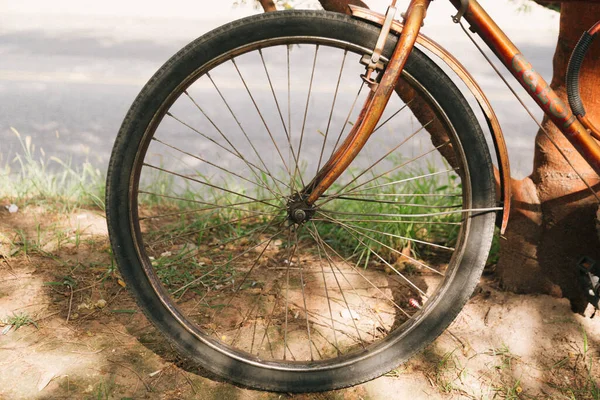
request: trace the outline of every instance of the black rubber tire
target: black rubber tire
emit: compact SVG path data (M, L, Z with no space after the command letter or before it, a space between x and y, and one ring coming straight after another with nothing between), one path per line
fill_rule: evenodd
M217 374L237 383L260 389L288 392L322 391L346 387L376 378L401 364L434 340L454 319L469 298L479 279L490 248L494 227L495 215L492 211L471 214L462 261L449 285L438 298L427 315L415 323L415 327L405 335L396 338L365 354L356 362L315 371L307 363L301 370L287 371L259 364L246 362L216 349L211 341L203 342L182 327L176 312L167 307L151 284L141 265L134 238L136 228L131 216L138 211L129 194L137 185L135 169L136 157L144 151L141 144L145 133L171 93L203 65L225 52L251 42L273 37L294 36L311 36L332 38L357 43L367 49L373 49L379 33L378 27L340 14L315 11L288 11L255 16L231 23L215 30L191 43L170 59L150 80L138 96L126 116L114 145L107 177L106 209L111 244L122 275L141 308L149 319L175 346L181 354ZM495 206L495 193L491 159L480 127L471 109L457 88L443 72L421 52L415 49L406 66L406 71L428 91L444 111L457 133L463 146L471 183L473 208L489 208ZM391 34L383 55L389 57L397 38Z

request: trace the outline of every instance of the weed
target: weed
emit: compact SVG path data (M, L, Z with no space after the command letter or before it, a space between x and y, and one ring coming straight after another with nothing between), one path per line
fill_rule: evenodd
M100 171L86 161L78 168L73 168L70 164L55 157L46 158L45 152L40 148L39 157L29 135L24 138L16 129L11 128L12 132L18 137L22 150L22 154L16 154L12 162L0 167L0 188L2 188L2 196L9 198L16 202L23 202L28 199L35 198L37 204L50 200L58 200L55 204L60 204L64 207L76 207L80 205L94 205L104 210L104 178Z
M583 356L586 373L586 380L584 390L586 392L595 400L600 399L600 389L596 383L592 375L593 365L593 358L591 354L589 354L588 340L586 331L582 328L583 344Z
M88 398L93 399L101 400L113 398L113 393L116 387L114 380L114 377L111 376L108 381L108 382L103 379L96 385L93 392L93 396Z
M56 281L48 281L44 282L45 287L46 286L66 286L72 288L76 287L77 285L77 281L72 277L68 275L62 276L62 280Z
M13 241L13 245L17 246L17 248L21 250L25 256L27 256L33 246L33 245L29 240L25 232L21 229L17 229L15 232L16 236L16 240Z
M27 313L23 312L17 314L13 313L13 315L9 317L6 317L3 321L4 324L14 326L15 330L16 330L23 326L32 325L38 328L37 324Z
M496 394L500 397L507 400L516 400L520 399L523 391L520 380L516 380L513 384L504 387L500 387L496 388Z
M465 373L465 369L461 364L460 360L455 353L456 349L445 353L441 356L429 349L424 353L429 362L433 365L431 368L426 374L432 384L442 393L450 394L456 389L456 381L461 381Z
M590 353L587 332L581 327L582 342L582 346L579 350L579 354L571 353L567 356L553 363L548 369L550 379L547 384L562 393L566 398L573 399L589 399L596 400L600 399L600 390L593 375L594 368L593 357Z
M504 370L508 371L512 370L512 361L518 359L518 357L512 354L506 344L504 344L499 348L494 348L489 350L486 354L500 358L500 364L495 365L495 369L504 371Z
M323 222L316 227L320 235L335 245L336 249L343 249L346 256L354 254L361 265L367 266L372 256L382 256L389 261L401 257L397 250L410 246L413 257L423 257L434 254L441 246L452 246L456 240L461 214L457 213L442 214L446 211L454 210L460 202L460 184L455 173L449 173L429 176L435 173L434 166L429 166L425 170L418 168L403 168L396 172L374 180L356 184L353 189L346 190L346 194L337 198L333 196L326 207L328 216L320 215L317 219ZM331 192L336 193L344 187L336 183L332 187ZM442 213L423 219L422 215L438 212ZM395 164L402 165L402 160L395 160Z

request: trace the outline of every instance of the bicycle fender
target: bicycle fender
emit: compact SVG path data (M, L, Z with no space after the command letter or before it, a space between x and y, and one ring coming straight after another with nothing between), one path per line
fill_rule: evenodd
M505 232L508 222L511 202L510 171L510 166L508 152L500 124L491 104L481 88L473 77L457 59L441 46L426 36L419 33L417 43L425 48L444 62L463 81L477 101L486 119L491 134L498 166L497 180L499 180L501 211L497 220L501 235ZM384 15L365 8L349 5L352 17L382 25L385 19ZM400 35L404 25L395 19L390 30Z

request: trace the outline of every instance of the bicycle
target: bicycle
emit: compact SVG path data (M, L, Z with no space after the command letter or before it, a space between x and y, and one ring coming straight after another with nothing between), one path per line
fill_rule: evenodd
M493 110L474 80L450 54L419 33L430 0L411 0L402 24L395 20L395 0L385 16L352 6L353 16L314 11L290 11L264 14L233 22L204 35L178 52L151 78L128 111L114 146L107 181L107 216L112 247L124 279L149 320L171 341L181 354L222 377L250 387L280 391L318 391L345 387L372 379L401 364L441 334L462 308L478 282L489 251L496 222L503 231L508 220L510 172L503 137ZM595 169L600 173L600 148L586 129L599 138L597 130L587 121L578 93L578 70L590 41L577 48L572 62L570 92L576 115L559 99L475 0L450 0L458 11L454 22L467 21ZM461 92L446 75L415 43L437 56L459 75L481 106L494 138L500 181L498 197L491 156L478 121ZM586 34L593 38L599 29L597 25Z

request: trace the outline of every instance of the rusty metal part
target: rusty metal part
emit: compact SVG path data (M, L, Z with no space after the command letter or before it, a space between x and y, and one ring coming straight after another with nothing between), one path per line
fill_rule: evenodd
M600 130L594 125L590 119L585 116L577 115L578 120L588 129L590 133L595 139L600 140Z
M360 63L366 63L366 73L360 76L363 80L373 92L377 89L378 85L377 81L371 75L377 70L383 70L384 67L380 60L390 29L396 13L396 8L393 6L389 6L387 10L381 30L374 49L370 57L365 60L364 56Z
M461 5L456 15L452 16L452 19L454 23L459 23L461 18L463 17L467 10L469 6L469 0L460 0L461 4Z
M456 73L469 89L479 104L489 125L496 154L500 178L500 198L502 202L503 210L500 221L500 225L501 233L503 234L508 223L511 199L510 172L510 168L508 152L500 124L491 104L478 84L472 76L458 60L438 44L423 34L419 34L416 42L438 57ZM355 6L350 6L354 17L376 23L381 24L384 17L382 14L374 12L368 9ZM390 30L399 34L403 28L403 24L395 20Z
M370 59L371 61L367 67L368 71L366 75L368 76L376 69L388 36L393 21L396 13L396 8L392 6L388 7L382 27L374 49L371 55Z
M479 4L476 0L470 0L468 9L464 17L471 26L471 30L478 34L482 39L497 56L546 114L561 131L599 176L600 174L600 146L583 125L573 114L570 109L549 86L545 81L531 66L516 47L505 34ZM449 0L455 7L460 8L461 0Z
M343 172L350 164L363 147L373 131L383 112L389 100L417 38L422 23L425 17L430 0L412 0L407 11L406 25L403 32L390 59L379 84L375 91L370 92L358 118L347 138L317 174L313 180L302 190L302 194L307 196L306 203L311 206Z
M599 32L600 32L600 21L598 21L593 27L588 30L588 32L590 35L594 35Z

